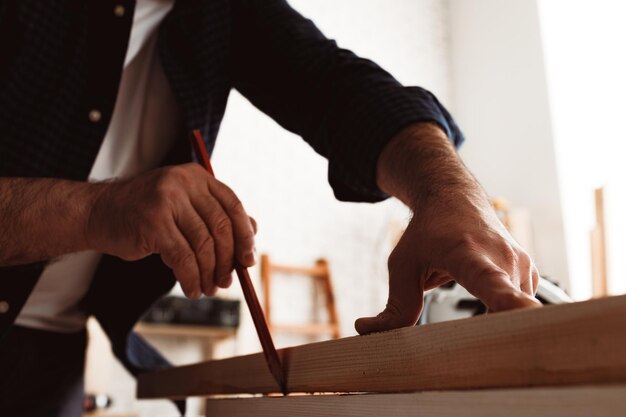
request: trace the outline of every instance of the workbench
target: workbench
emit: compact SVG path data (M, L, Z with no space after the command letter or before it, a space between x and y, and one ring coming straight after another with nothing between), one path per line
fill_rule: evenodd
M253 415L257 417L306 416L345 417L389 416L393 417L494 416L521 417L624 416L626 407L626 295L575 303L484 315L466 319L399 329L387 332L298 346L279 350L290 395L284 398L266 366L262 353L184 366L140 375L137 394L139 398L185 398L191 396L206 397L206 417L244 416Z

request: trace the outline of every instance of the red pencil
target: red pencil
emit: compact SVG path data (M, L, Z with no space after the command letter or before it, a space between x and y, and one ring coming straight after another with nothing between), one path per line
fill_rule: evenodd
M274 344L263 312L257 297L247 269L236 262L235 269L241 285L243 294L249 309L270 371L277 382L283 394L287 396L287 388L284 374L279 357ZM200 131L197 128L193 133L191 140L194 151L199 162L209 173L215 177L205 145Z

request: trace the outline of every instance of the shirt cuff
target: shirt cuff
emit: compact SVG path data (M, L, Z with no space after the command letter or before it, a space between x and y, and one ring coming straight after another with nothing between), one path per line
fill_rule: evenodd
M407 87L393 86L393 91L370 91L365 103L358 103L342 125L342 131L334 132L344 140L335 142L342 145L333 146L329 161L328 179L336 198L341 201L358 202L378 202L390 197L379 189L376 183L376 169L378 157L387 143L404 128L413 123L426 122L435 123L441 127L456 147L460 146L464 139L463 135L451 115L432 93L420 87Z

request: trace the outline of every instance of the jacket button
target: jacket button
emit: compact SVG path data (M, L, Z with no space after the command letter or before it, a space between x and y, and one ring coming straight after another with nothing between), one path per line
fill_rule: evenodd
M89 120L94 123L96 123L100 121L102 116L100 111L96 109L94 109L89 112Z
M115 16L119 17L123 17L125 14L125 7L122 5L116 5L114 8L114 12Z
M0 314L4 314L8 312L9 311L10 307L9 303L5 301L0 301Z

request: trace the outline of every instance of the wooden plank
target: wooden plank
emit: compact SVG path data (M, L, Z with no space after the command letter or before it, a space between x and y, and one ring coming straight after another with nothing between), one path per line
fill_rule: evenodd
M321 335L325 334L332 335L339 331L337 325L330 324L324 323L309 323L311 324L291 325L287 325L281 324L272 326L272 331L278 333L287 333L311 336Z
M626 295L576 303L500 313L422 326L405 328L383 333L333 340L280 350L290 392L390 392L584 384L626 381ZM164 370L139 376L138 398L179 398L197 395L280 392L260 353Z
M320 417L452 417L588 417L622 417L626 408L626 386L616 386L600 387L550 388L467 391L452 391L397 394L329 395L298 396L285 398L209 399L206 403L206 417Z
M158 323L150 323L140 322L135 326L134 330L139 334L143 336L156 336L179 337L203 337L215 339L224 339L236 337L237 328L227 327L193 325L166 324Z

